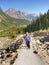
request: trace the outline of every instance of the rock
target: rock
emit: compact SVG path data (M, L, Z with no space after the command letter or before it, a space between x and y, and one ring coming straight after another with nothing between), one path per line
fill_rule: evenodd
M18 56L18 54L12 53L12 57L13 56L10 62L10 65L14 63L15 60Z
M0 63L2 63L2 59L0 59Z
M6 48L5 50L8 52L15 52L17 48L18 50L19 46L19 45L15 43L13 43L7 47Z
M44 44L45 40L41 39L40 38L40 42Z
M39 53L35 50L36 51L32 51L36 54Z

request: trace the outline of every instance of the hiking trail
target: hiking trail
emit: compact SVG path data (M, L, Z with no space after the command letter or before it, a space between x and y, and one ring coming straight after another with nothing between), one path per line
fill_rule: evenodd
M33 41L35 40L31 38L30 47L30 49L27 49L25 42L24 40L23 43L18 54L18 57L15 61L13 65L45 65L43 61L42 61L38 55L33 53L32 42Z

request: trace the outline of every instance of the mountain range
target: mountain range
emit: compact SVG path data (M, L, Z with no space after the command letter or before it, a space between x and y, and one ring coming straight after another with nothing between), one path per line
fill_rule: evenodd
M17 19L25 19L31 21L32 19L36 19L38 15L36 14L30 14L25 12L19 11L21 10L16 10L12 8L10 8L6 11L5 12L5 13L12 17L16 18Z

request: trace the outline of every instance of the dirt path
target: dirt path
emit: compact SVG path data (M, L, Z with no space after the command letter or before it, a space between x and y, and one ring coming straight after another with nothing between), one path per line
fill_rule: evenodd
M38 56L39 55L34 54L33 51L31 43L30 44L31 48L29 49L26 48L25 41L22 45L22 46L17 59L16 59L14 64L12 65L45 65L42 61Z

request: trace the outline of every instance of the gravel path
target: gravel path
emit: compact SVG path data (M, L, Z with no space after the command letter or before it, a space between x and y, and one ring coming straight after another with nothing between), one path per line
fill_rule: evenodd
M29 49L28 50L25 44L25 41L22 45L22 46L18 55L18 58L16 59L14 64L12 65L45 65L43 61L40 59L38 55L33 53L33 51L31 43L30 44L31 48Z

